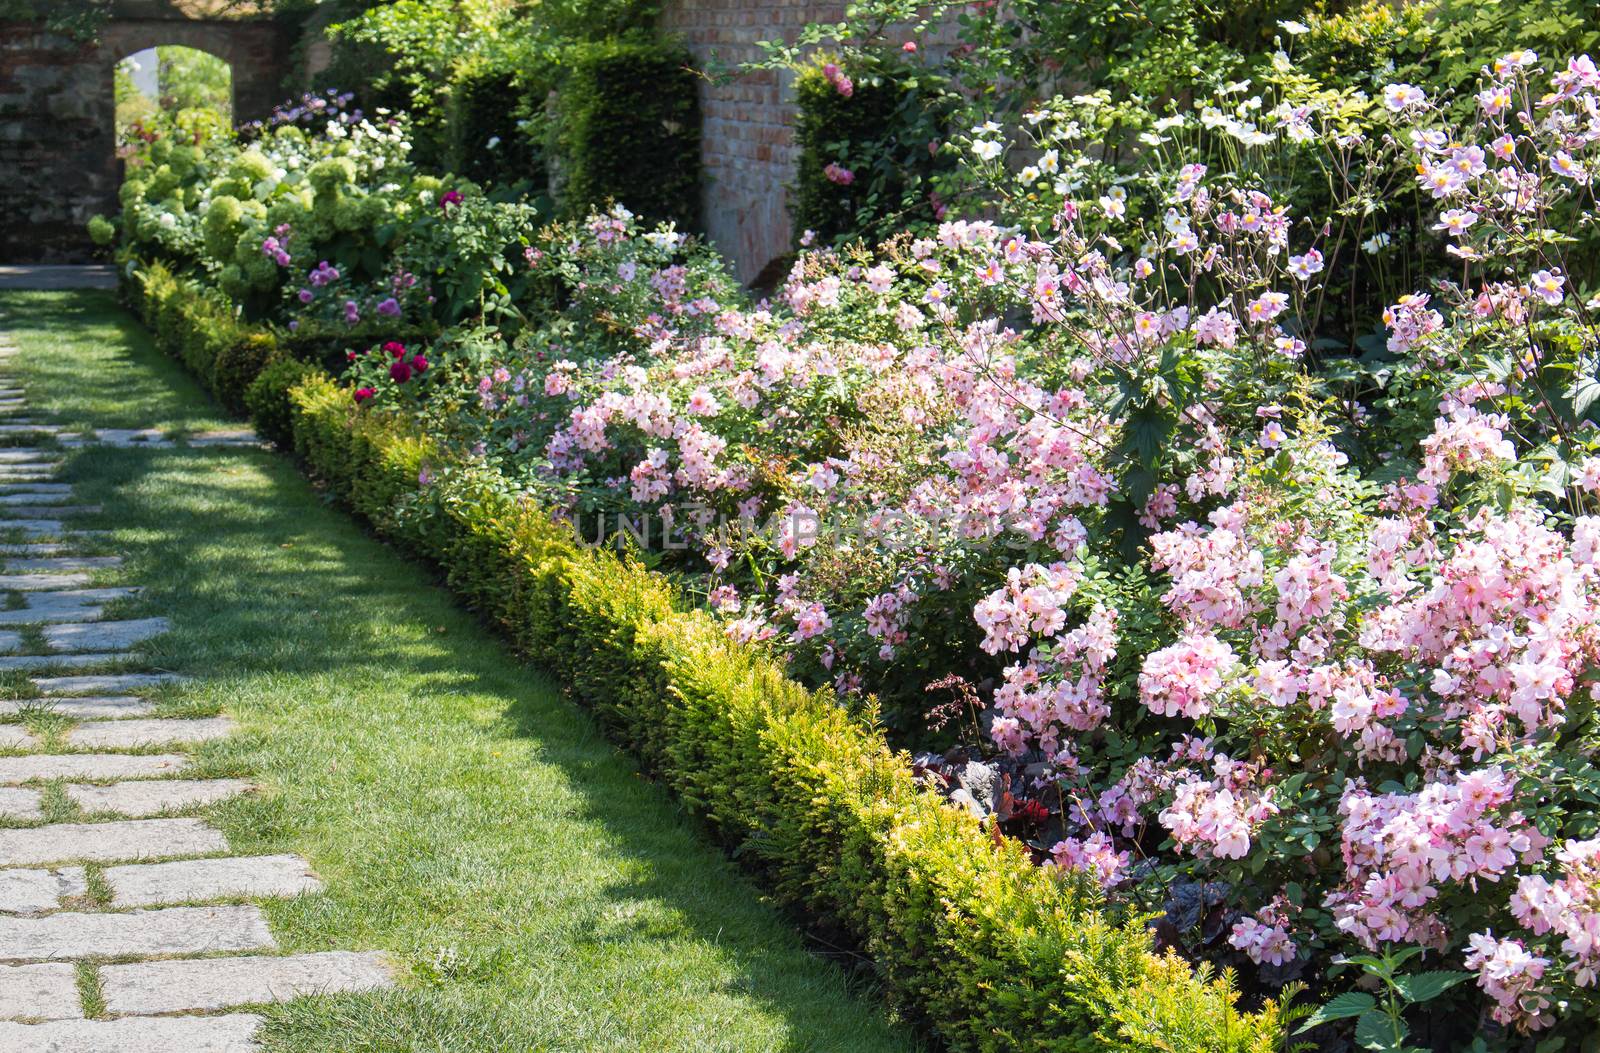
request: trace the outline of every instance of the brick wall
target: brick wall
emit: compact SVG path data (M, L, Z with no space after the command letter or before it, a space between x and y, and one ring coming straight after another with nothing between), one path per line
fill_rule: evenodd
M195 47L225 59L233 71L235 117L242 121L266 115L279 98L287 41L275 25L263 22L202 22L152 18L113 20L104 27L97 43L88 45L42 31L36 24L0 23L0 217L0 263L85 262L92 255L84 224L94 213L115 213L119 171L115 153L113 70L116 63L130 54L161 44Z
M765 71L742 76L728 84L701 83L702 153L705 175L702 197L704 223L713 242L734 261L739 280L749 282L790 249L793 240L787 205L787 184L792 181L796 154L792 133L793 117L791 75ZM666 0L661 23L662 33L683 41L701 66L715 59L728 67L761 58L756 41L778 38L792 39L803 25L816 21L837 22L843 18L843 4L819 0Z

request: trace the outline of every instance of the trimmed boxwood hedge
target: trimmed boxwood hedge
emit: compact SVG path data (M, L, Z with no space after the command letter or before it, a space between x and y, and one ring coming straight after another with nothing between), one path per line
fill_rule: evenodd
M440 566L449 584L528 657L545 667L754 869L782 900L847 931L873 958L888 993L909 1017L957 1050L1074 1052L1132 1050L1177 1053L1269 1053L1282 1047L1283 1017L1271 1002L1256 1014L1238 1011L1232 984L1169 953L1156 953L1142 918L1115 922L1100 910L1098 892L1070 874L1038 867L1019 844L994 839L975 818L917 787L905 757L824 691L810 691L788 678L770 653L730 641L706 613L688 609L666 578L613 551L585 547L542 509L508 493L485 471L465 465L444 469L432 444L401 419L360 407L326 372L271 369L261 372L252 402L289 405L294 449L311 472L383 534ZM187 287L145 281L140 288L180 298L196 295Z

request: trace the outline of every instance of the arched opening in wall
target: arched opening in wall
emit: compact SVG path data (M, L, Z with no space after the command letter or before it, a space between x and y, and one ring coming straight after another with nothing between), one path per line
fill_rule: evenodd
M143 49L118 61L114 74L116 137L119 157L127 157L143 144L162 137L198 143L229 130L234 120L234 73L226 60L202 50L178 45L164 45Z

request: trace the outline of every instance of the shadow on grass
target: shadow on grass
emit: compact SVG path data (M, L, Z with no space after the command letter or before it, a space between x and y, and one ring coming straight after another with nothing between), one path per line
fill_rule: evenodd
M26 379L31 408L40 417L71 425L104 428L198 428L223 423L222 412L179 365L156 351L150 333L118 304L114 293L107 291L47 292L40 291L0 291L0 331L13 334L28 360L7 370Z
M602 738L590 716L563 701L546 679L522 666L440 587L321 499L283 458L255 450L89 450L72 455L67 471L81 501L106 506L101 519L126 557L125 580L146 586L140 606L172 618L176 630L147 647L152 664L193 675L195 702L220 704L241 719L243 733L200 752L202 774L257 773L268 792L216 810L237 852L301 852L327 881L327 894L269 906L278 939L290 949L383 948L405 965L409 983L397 993L300 1002L269 1010L268 1045L278 1050L910 1050L918 1047L844 971L806 951L800 938L666 794ZM193 387L138 341L27 365L30 395L44 376L70 376L92 359L116 364L123 401L97 380L78 403L48 407L74 426L148 426L153 406L181 421L200 413ZM38 307L39 334L116 344L122 329L98 295ZM8 294L8 329L24 328L18 294Z

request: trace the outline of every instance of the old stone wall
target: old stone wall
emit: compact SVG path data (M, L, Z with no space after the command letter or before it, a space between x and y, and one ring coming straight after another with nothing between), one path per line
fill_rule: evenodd
M115 150L113 70L119 60L148 47L179 44L206 51L227 61L232 68L235 116L242 121L266 115L279 98L288 42L275 24L262 21L199 21L171 18L119 18L106 24L95 43L86 44L44 31L36 24L0 23L0 263L84 262L92 251L83 225L97 212L114 213L119 173Z

